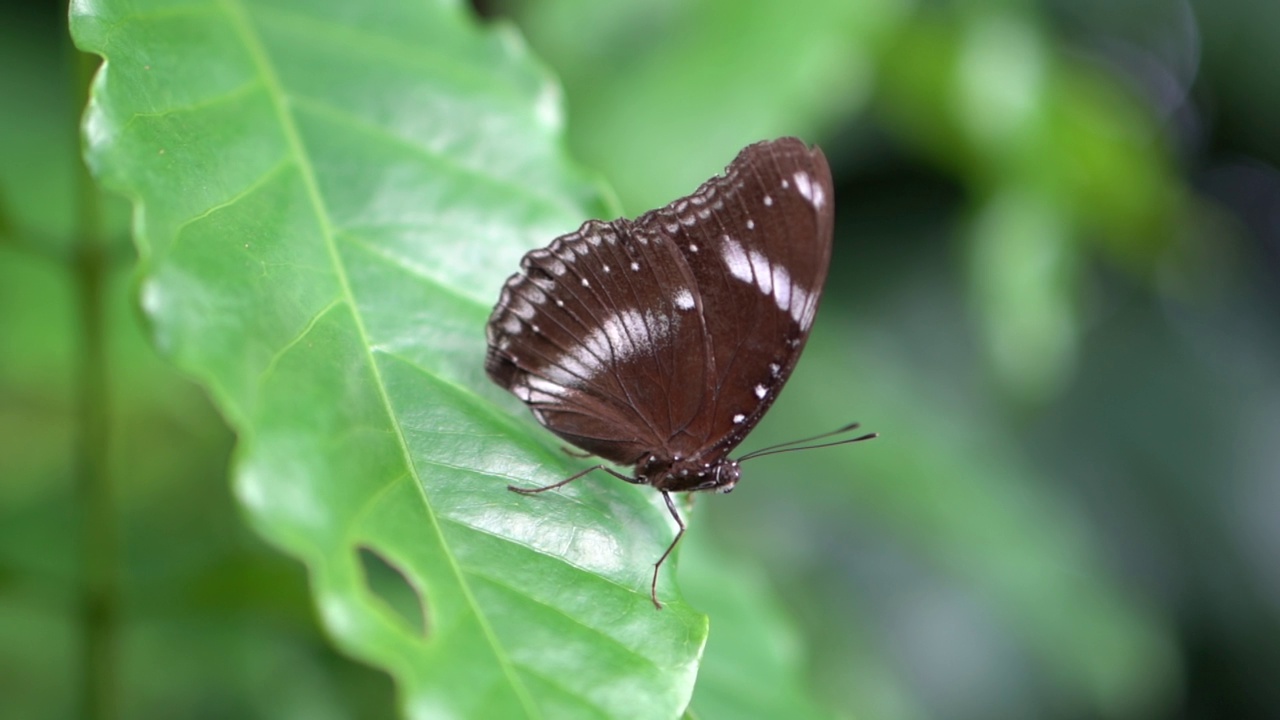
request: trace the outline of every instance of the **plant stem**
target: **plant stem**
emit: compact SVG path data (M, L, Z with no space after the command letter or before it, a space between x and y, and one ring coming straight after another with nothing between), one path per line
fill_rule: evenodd
M79 674L79 717L91 720L108 720L116 715L116 631L118 619L116 582L117 560L115 511L108 464L110 422L105 317L105 288L109 266L100 195L83 162L78 162L75 182L78 242L71 265L77 296L77 307L82 343L78 368L78 444L76 448L76 496L81 524L81 581L78 604L81 648ZM97 59L81 53L68 43L76 93L73 108L82 108L92 74L97 66Z

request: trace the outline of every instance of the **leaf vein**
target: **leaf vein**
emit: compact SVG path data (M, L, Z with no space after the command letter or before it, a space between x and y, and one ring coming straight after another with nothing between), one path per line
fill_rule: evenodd
M381 125L370 122L344 108L334 106L317 99L291 95L291 105L344 124L353 129L368 132L390 141L422 158L427 159L446 170L477 180L511 195L529 198L544 206L564 213L571 217L581 216L582 209L561 198L534 190L532 186L496 177L460 163L445 155L400 135Z
M299 129L284 100L286 93L276 73L272 60L253 26L242 0L220 0L230 16L254 62L259 68L290 150L297 160L307 194L320 222L321 235L335 270L340 288L352 311L352 316L366 356L382 406L395 432L405 465L417 480L418 472L401 427L387 393L386 383L374 357L368 332L346 270L335 241L332 221ZM477 602L454 553L448 551L448 544L440 526L440 519L424 494L422 498L426 512L445 551L445 556L498 664L528 717L542 717L540 712ZM419 479L414 485L423 493L422 484Z
M334 309L344 304L343 299L339 298L332 301L312 316L294 337L283 344L270 358L259 376L259 384L265 384L266 380L274 373L276 365L287 354L289 350L303 340L315 327L324 316Z
M124 126L127 130L136 120L145 119L163 119L176 114L208 110L217 106L234 101L259 89L265 90L260 79L250 79L244 83L227 91L202 98L194 102L166 107L164 109L147 112L136 112L129 119Z
M473 304L481 311L485 306L478 297L469 295L447 283L441 278L427 272L414 265L408 263L401 257L383 248L368 241L358 234L345 233L341 236L343 241L350 243L380 257L414 277L429 283L436 289Z
M451 56L436 52L429 44L411 45L387 34L373 32L352 24L340 24L315 16L279 7L256 5L253 10L254 16L265 22L292 32L296 26L308 26L305 35L314 42L319 34L327 35L330 41L341 46L346 50L359 50L382 60L392 60L419 73L427 63L432 71L447 76L463 76L468 84L485 88L489 92L496 91L512 103L512 108L518 111L524 109L522 96L508 84L495 82L496 73L477 71L472 64L455 62Z
M441 516L444 522L472 531L486 535L514 546L526 549L539 555L559 561L570 567L583 572L608 584L635 595L642 595L647 599L649 593L640 591L599 573L572 562L563 556L550 554L526 543L520 542L510 537L497 534L492 531L449 516Z
M249 196L254 192L263 187L292 164L288 159L283 157L276 165L263 172L260 176L230 197L215 203L207 208L181 222L174 230L175 246L180 242L184 230L222 210L230 207Z

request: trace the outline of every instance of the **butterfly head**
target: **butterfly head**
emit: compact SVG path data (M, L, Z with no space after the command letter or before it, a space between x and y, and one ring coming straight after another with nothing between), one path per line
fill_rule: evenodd
M713 466L715 470L713 478L714 482L711 489L722 494L726 494L732 492L740 478L741 473L739 462L727 459Z

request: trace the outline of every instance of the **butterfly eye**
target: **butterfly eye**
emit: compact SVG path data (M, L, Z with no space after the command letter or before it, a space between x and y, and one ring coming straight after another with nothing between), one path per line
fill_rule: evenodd
M740 478L741 471L737 462L733 461L728 461L717 466L715 473L715 487L717 491L722 494L727 494L733 491Z

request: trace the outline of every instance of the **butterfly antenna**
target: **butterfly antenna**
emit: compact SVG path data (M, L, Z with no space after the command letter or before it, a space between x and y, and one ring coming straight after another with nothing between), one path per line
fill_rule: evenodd
M860 423L855 422L835 430L810 437L786 442L751 452L739 458L738 463L754 458L794 451L809 450L853 443L877 438L879 433L868 433L856 437L812 445L805 445L815 441L851 432L860 427Z

